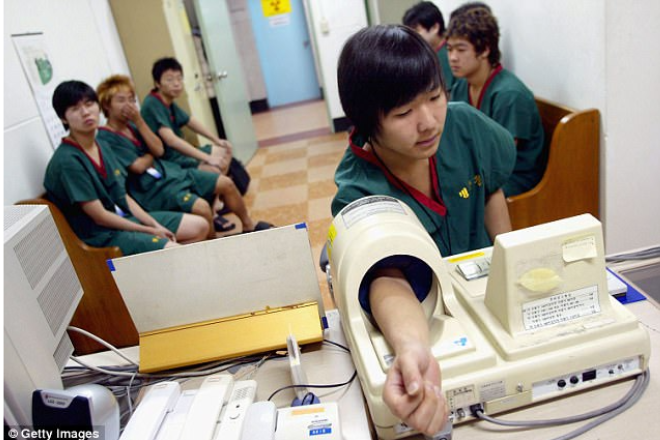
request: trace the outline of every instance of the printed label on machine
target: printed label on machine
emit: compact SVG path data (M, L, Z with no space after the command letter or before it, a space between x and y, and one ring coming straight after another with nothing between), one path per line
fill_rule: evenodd
M446 391L448 405L451 410L467 407L478 402L475 391L474 385L469 385Z
M383 196L374 196L365 198L352 203L341 211L342 218L347 228L349 228L357 222L364 218L380 213L386 212L404 214L405 212L399 201L391 197Z
M600 305L598 299L598 285L588 287L569 292L562 293L523 304L522 310L525 329L530 330L548 327L565 322L580 318L589 316L600 312Z

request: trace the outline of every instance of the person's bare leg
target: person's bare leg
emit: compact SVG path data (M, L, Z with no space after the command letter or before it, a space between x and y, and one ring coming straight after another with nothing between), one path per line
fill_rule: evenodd
M198 242L208 237L209 225L205 218L201 216L192 214L184 214L178 229L177 230L175 235L178 242L182 244Z
M215 228L213 222L213 212L208 202L201 198L197 198L193 205L191 213L201 217L205 220L208 225L206 235L207 238L212 239L216 237L215 232Z
M249 214L243 198L232 180L226 176L220 176L216 183L216 189L219 196L224 202L228 209L238 216L242 223L244 232L254 230L255 224Z

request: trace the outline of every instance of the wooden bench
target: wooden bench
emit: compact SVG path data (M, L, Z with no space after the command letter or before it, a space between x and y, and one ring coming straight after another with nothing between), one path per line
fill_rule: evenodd
M69 256L75 269L84 293L81 301L71 321L71 325L88 331L118 347L122 347L138 345L138 333L106 263L108 259L121 257L123 252L117 247L97 248L89 246L79 239L73 231L61 211L51 202L43 197L21 201L17 204L31 204L48 205ZM75 349L75 353L79 355L92 353L107 349L106 347L79 333L69 331Z
M524 193L507 198L513 230L519 229L588 212L598 219L599 215L599 148L600 132L599 111L595 109L579 111L539 98L535 98L540 113L545 133L546 150L544 153L548 155L547 167L541 180L535 187Z

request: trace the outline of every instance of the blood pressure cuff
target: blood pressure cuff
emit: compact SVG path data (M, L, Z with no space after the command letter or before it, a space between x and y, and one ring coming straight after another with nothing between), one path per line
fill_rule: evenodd
M406 255L395 255L383 259L372 266L365 275L359 287L359 301L361 306L365 312L371 315L371 310L369 302L369 294L371 283L376 277L379 270L389 268L395 268L402 271L406 279L411 286L416 296L421 303L427 297L431 287L432 281L432 270L428 265L418 258Z

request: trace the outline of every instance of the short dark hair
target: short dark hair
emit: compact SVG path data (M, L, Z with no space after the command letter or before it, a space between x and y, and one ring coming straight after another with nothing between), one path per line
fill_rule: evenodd
M97 95L93 88L84 82L76 80L69 80L59 84L54 91L52 98L52 105L57 115L62 120L65 130L69 129L68 123L64 122L66 110L82 101L91 101L99 103Z
M435 24L439 24L438 36L442 36L446 30L443 16L440 10L434 3L427 1L423 1L416 4L406 11L403 18L403 24L414 29L418 25L424 27L428 32Z
M153 64L152 69L152 78L155 83L160 83L161 77L167 70L171 70L183 73L183 69L181 65L175 58L171 57L165 57L160 59L159 59Z
M461 5L451 12L450 17L450 21L456 16L468 11L468 10L478 8L485 8L488 12L492 14L492 10L491 10L490 6L483 2L475 1L470 1L472 2L467 2Z
M448 29L447 38L463 38L469 41L474 47L477 54L483 53L486 49L490 50L488 61L493 66L497 65L500 61L501 54L499 48L499 39L500 35L497 20L487 9L480 7L476 7L457 15L451 19Z
M359 134L368 138L377 133L380 127L380 117L395 108L410 102L421 93L440 87L444 91L444 83L436 54L426 41L413 30L407 27L398 25L378 25L360 30L347 41L340 55L337 72L339 93L342 106L347 117L354 125Z

